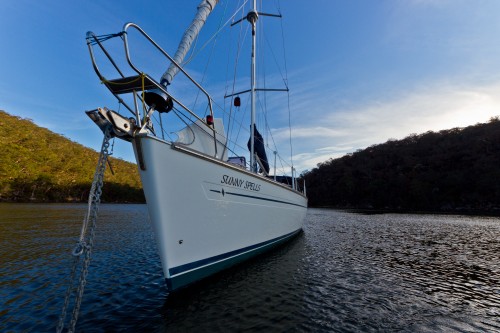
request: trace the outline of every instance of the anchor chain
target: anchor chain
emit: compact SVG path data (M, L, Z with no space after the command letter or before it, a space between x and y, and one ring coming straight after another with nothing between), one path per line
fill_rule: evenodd
M61 333L64 328L68 307L71 299L74 293L74 302L72 314L69 324L68 332L74 332L79 313L80 308L91 258L92 248L93 248L97 215L101 199L104 175L107 160L109 155L108 149L110 144L111 134L111 130L108 126L105 130L102 146L89 195L87 214L83 222L80 238L72 252L74 258L68 286L62 311L57 328L57 333ZM75 276L77 271L79 272L78 283L76 287L76 291L74 290ZM79 260L83 254L83 261Z

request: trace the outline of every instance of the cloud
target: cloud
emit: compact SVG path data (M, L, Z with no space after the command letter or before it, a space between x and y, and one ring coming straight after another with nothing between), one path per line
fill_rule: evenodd
M300 127L292 129L293 138L297 139L310 138L314 138L319 136L323 138L335 138L344 136L346 133L340 129L333 128L329 128L322 126L316 126L312 127ZM280 129L275 131L275 135L274 133L273 136L276 140L286 140L289 138L289 134L288 129Z
M448 0L410 0L406 3L410 5L425 6L443 6L448 4L452 1Z
M422 87L411 92L383 96L378 99L352 105L343 109L329 112L320 117L309 118L309 122L298 126L292 130L294 138L294 157L296 169L301 171L313 168L319 163L374 144L382 143L391 138L401 139L412 133L422 133L430 130L435 131L457 127L464 127L487 121L492 117L500 114L500 82L494 82L483 86L454 84L447 82L436 82ZM289 139L288 129L282 128L273 130L273 136L276 141ZM320 108L326 109L325 105L330 103L327 99Z

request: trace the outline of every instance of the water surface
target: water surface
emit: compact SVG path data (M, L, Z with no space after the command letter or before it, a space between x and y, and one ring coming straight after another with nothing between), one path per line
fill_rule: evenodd
M303 233L283 247L219 274L171 296L166 290L159 259L145 205L101 205L93 255L76 331L93 332L113 331L176 332L182 331L209 332L217 331L276 332L417 332L500 332L500 219L487 217L388 214L366 215L323 209L309 209ZM54 331L61 311L72 259L70 253L79 234L86 206L62 204L0 204L0 331Z

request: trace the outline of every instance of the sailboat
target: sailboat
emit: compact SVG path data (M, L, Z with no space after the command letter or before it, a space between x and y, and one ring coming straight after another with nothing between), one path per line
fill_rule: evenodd
M173 58L137 24L127 22L120 33L100 36L88 31L86 38L94 70L101 81L130 114L126 116L104 106L86 113L106 134L130 142L134 151L168 289L176 290L263 252L292 238L301 232L307 208L305 189L300 189L292 170L292 176L281 177L290 180L289 184L283 183L270 174L269 162L265 153L263 138L256 126L255 121L258 88L256 84L256 36L257 22L260 16L275 16L257 11L256 0L246 16L232 24L250 23L252 31L251 81L249 90L228 96L239 102L239 95L250 94L251 105L249 151L249 165L245 156L233 156L222 119L216 117L213 98L185 69L182 65L187 52L218 0L204 0L199 4L195 18L184 35ZM169 65L168 70L157 80L137 66L131 56L129 39L132 31L152 47ZM183 86L187 83L204 99L206 115L201 115L191 108L174 90L177 75L183 76ZM177 139L165 139L163 128L169 116L180 119L187 125L176 133ZM123 44L125 70L105 46L105 40L115 37ZM109 80L98 65L97 51L117 77Z

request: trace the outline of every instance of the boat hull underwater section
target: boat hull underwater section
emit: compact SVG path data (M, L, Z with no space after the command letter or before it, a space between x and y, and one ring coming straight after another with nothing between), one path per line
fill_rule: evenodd
M169 290L178 289L262 252L289 239L300 232L307 208L307 199L301 194L287 187L205 155L148 136L135 139L134 149L139 166L142 155L144 170L139 169L150 217L159 249L163 270Z

